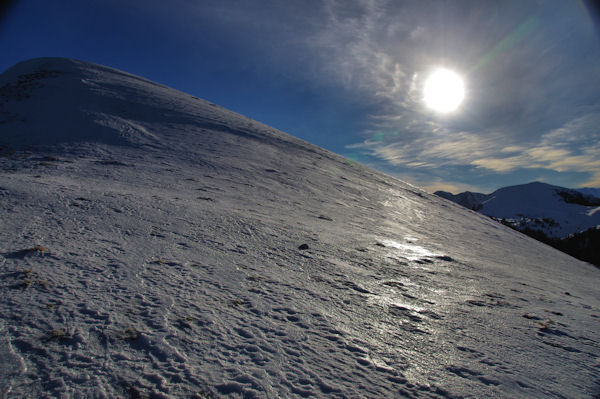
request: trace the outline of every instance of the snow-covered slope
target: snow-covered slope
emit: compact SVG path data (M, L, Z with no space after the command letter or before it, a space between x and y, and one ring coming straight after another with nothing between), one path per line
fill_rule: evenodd
M19 64L0 77L0 254L0 391L3 397L137 398L278 397L380 398L519 397L589 397L600 393L600 325L599 270L541 244L487 218L254 121L185 94L109 68L65 59L38 59Z
M570 189L538 182L506 187L499 189L488 195L468 192L455 195L444 192L436 192L435 194L487 215L500 219L504 219L519 229L528 228L542 231L550 237L563 238L571 234L586 230L591 227L600 225L600 199L592 196L591 191Z

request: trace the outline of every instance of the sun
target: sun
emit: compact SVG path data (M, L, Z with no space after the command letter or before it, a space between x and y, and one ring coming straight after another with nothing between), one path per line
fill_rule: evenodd
M462 78L457 74L450 70L441 68L434 71L426 80L424 88L424 103L430 108L441 113L448 113L456 110L464 99L465 92Z

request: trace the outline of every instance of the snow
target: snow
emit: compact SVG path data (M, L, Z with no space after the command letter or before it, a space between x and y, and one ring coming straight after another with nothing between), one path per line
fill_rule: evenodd
M16 66L0 77L0 314L0 392L6 398L219 397L247 398L306 397L356 398L403 397L592 397L600 391L600 367L598 269L539 243L481 215L208 102L114 69L66 59L36 59Z
M591 189L579 189L575 190L538 182L500 188L489 195L467 192L455 195L445 192L436 192L437 195L455 202L486 215L500 219L505 219L520 229L528 227L534 230L542 230L548 237L563 238L600 224L600 214L595 214L598 207L566 202L560 193L571 194L579 192L585 195L591 195Z
M594 188L587 187L583 188L580 188L576 190L582 193L582 194L590 196L590 195L596 197L596 198L600 198L600 188Z

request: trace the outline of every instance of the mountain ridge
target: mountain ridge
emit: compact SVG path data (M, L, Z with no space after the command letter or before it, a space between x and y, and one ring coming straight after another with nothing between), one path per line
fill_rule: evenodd
M447 192L438 191L434 194L496 219L503 219L521 229L527 228L541 230L550 238L565 238L572 234L578 233L600 224L600 214L597 214L597 210L600 205L600 199L590 194L591 190L583 190L571 189L540 182L532 182L526 184L504 187L488 194L466 192L455 195Z
M140 77L108 67L95 65L93 69L85 62L71 59L59 58L40 58L22 62L7 70L0 81L0 95L5 101L2 123L18 118L18 104L13 108L7 100L13 99L22 100L31 96L30 91L34 89L41 91L54 89L53 85L60 85L65 95L78 97L85 108L63 110L61 98L55 98L52 103L34 104L39 107L37 116L47 121L53 117L55 124L61 124L57 119L67 112L71 118L75 115L78 123L87 124L92 133L85 133L72 128L78 124L71 122L64 126L71 134L56 132L48 138L40 134L39 122L35 119L27 124L34 124L32 131L21 134L21 138L32 141L21 145L46 144L45 139L53 139L55 145L63 141L93 141L109 145L130 143L119 123L125 125L128 119L132 119L151 122L159 116L178 124L205 124L209 127L226 129L230 134L235 131L228 128L225 122L219 119L219 110L225 110L215 104ZM300 142L300 140L255 121L251 122L267 130L275 137L281 137ZM114 120L106 120L98 109L111 113ZM257 134L257 131L239 129L238 134ZM49 87L45 87L39 83L40 79L49 77L46 81ZM240 118L250 120L240 115L227 111L228 115L235 115L236 120ZM136 98L135 102L128 102L128 96ZM204 115L205 117L198 119L193 115ZM127 92L123 90L123 86L128 86ZM166 98L170 101L160 101Z

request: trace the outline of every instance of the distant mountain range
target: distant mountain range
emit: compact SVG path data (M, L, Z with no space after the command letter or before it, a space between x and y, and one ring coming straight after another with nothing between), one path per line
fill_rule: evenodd
M438 191L434 194L491 217L513 228L551 245L581 259L600 264L600 255L595 248L600 248L599 238L600 234L600 189L594 188L571 189L539 182L501 188L490 194L485 194L467 191L456 195L443 191ZM582 251L590 254L582 257Z

